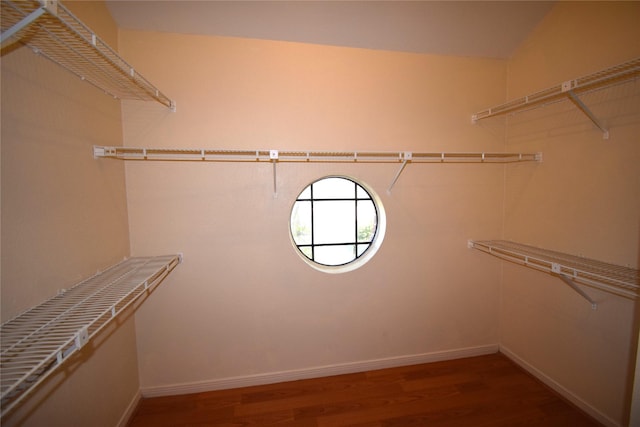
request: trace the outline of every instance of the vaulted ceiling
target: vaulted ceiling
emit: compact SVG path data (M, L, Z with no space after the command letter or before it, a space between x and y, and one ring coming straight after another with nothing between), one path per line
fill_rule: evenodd
M232 1L204 1L108 0L107 5L118 26L129 29L265 39L364 48L448 55L497 58L509 58L552 7L554 2L544 1Z

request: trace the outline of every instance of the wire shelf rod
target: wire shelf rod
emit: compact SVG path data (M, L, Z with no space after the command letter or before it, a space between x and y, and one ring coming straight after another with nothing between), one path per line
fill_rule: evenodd
M635 58L629 61L596 72L589 75L566 81L554 86L514 100L483 110L472 115L472 122L476 123L480 120L501 115L519 113L562 100L570 99L578 103L578 107L596 126L602 130L605 140L608 136L607 130L602 124L585 106L580 106L581 102L576 96L603 89L625 82L637 79L640 75L640 58Z
M413 163L505 163L542 161L542 153L507 153L485 152L433 152L427 153L400 151L402 152L363 152L355 151L333 152L311 151L257 150L227 150L192 148L155 148L100 146L93 146L93 154L95 158L108 158L124 160L186 161L209 161L282 162L345 162L368 163L401 163L406 161ZM278 153L276 159L271 156L274 151Z
M498 240L476 241L469 240L468 246L505 260L542 271L593 287L616 295L632 299L640 298L640 271L635 269L559 252L535 247L514 242Z
M2 325L2 353L8 350L9 346L17 344L12 341L8 338L15 336L11 332L16 331L16 335L21 340L26 339L29 334L41 329L51 322L53 314L60 315L67 312L81 302L86 300L88 295L95 294L96 288L103 287L120 279L126 274L130 272L131 266L124 263L120 263L103 272L98 274L87 279L79 283L72 288L68 290L60 292L57 296L48 300L43 303L28 310Z
M277 170L276 166L278 162L288 162L309 163L313 162L354 163L401 163L400 167L393 178L387 190L388 195L409 163L497 163L542 162L542 153L491 153L485 152L471 153L467 152L455 153L440 152L430 153L414 153L406 151L398 152L361 152L355 151L335 152L301 151L261 150L229 150L190 148L153 148L102 146L93 146L93 152L94 158L107 158L134 161L185 161L200 162L204 161L219 162L271 162L273 166L273 196L277 199Z
M614 268L606 269L608 270L594 268L590 265L585 263L575 264L565 258L554 258L549 254L537 255L533 252L525 256L517 251L506 249L498 244L485 248L485 251L493 255L537 269L554 273L567 275L573 278L579 279L585 283L597 287L606 288L614 293L618 293L628 297L635 298L637 296L637 285L635 288L636 293L629 293L630 290L634 290L634 287L628 283L638 282L638 278L628 274L622 275ZM526 248L518 248L518 250L526 251Z
M67 51L65 55L66 61L60 61L55 55L47 54L53 50L43 42L37 47L32 48L34 53L54 63L84 81L92 85L115 99L125 98L127 96L122 94L127 92L127 83L122 81L115 77L109 75L96 61L92 60L71 44L66 42ZM57 41L61 44L65 43L61 40L52 32L43 27L43 31L47 33L52 41ZM129 90L131 94L129 97L135 99L144 100L146 96L138 94L136 89L136 91Z
M54 358L50 356L55 354L58 364L76 350L82 346L85 341L89 339L89 326L79 326L78 322L87 322L94 317L99 320L100 316L93 316L86 306L82 314L76 314L61 321L53 334L47 334L42 343L40 343L36 340L30 340L36 342L38 348L43 348L50 354L49 361ZM19 360L17 364L5 363L3 375L3 380L5 377L4 372L11 374L6 377L16 379L16 368L18 373L22 373L24 377L17 377L23 383L30 378L38 378L34 374L42 369L38 365L25 375L24 370L25 360L30 363L39 353L34 353L34 345L27 345L20 351L27 351L27 357ZM60 346L55 349L56 339L67 337L69 339ZM80 337L85 329L86 338L81 339ZM44 365L51 363L47 361Z
M156 257L130 258L79 283L67 291L0 325L0 336L2 343L0 382L2 402L2 417L11 410L32 390L46 378L71 355L81 348L122 312L139 298L159 284L175 267L182 260L180 255L171 255Z

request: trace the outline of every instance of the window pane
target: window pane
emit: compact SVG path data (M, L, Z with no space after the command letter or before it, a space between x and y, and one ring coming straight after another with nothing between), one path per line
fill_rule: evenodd
M351 199L355 198L355 192L356 184L348 179L333 177L335 178L327 178L313 184L313 195L314 199L329 199L327 198L336 199Z
M351 263L370 249L376 250L378 246L372 246L372 242L379 236L377 229L379 225L378 210L371 194L357 182L348 177L329 177L323 178L304 188L294 203L291 213L290 228L292 239L298 250L309 260L310 264L318 266L344 266Z
M311 219L311 202L304 202L297 201L294 205L291 218L291 231L294 241L297 245L308 244L312 244L311 237L312 228Z
M373 238L375 233L377 216L375 207L372 201L358 201L358 210L357 214L358 226L358 242L370 242Z
M307 258L312 259L312 252L313 252L311 247L305 246L307 247L300 247L299 249Z
M357 247L357 252L358 250L357 256L359 257L369 248L370 244L358 244Z
M371 197L362 187L358 185L357 188L357 198L362 199L370 199Z
M308 186L302 191L298 197L298 199L311 199L311 186L312 185Z
M340 246L319 246L315 247L315 261L325 265L340 265L345 264L355 259L355 245L342 245Z
M314 205L313 231L315 244L338 243L345 243L354 242L355 238L355 201L316 201Z

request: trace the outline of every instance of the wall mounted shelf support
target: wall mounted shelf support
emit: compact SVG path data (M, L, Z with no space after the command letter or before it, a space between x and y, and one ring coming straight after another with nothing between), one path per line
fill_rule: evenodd
M76 17L57 0L1 0L1 39L3 48L11 42L20 42L31 48L33 52L49 60L116 99L126 99L156 101L175 111L176 104L141 75L90 29Z
M387 194L391 194L392 189L395 184L404 170L409 161L411 161L412 156L412 152L405 152L404 155L402 163L400 167L393 178L391 183L387 190Z
M573 90L569 90L567 93L570 99L593 123L596 127L602 131L603 135L603 139L609 139L609 131L584 103L575 93Z
M125 309L153 290L182 260L182 254L162 256L129 258L81 282L69 289L60 291L56 296L4 323L0 327L1 354L0 365L1 416L5 415L20 403L26 396L55 371L73 354L89 343L91 339L118 317Z
M640 271L632 268L620 266L595 260L508 241L497 240L479 241L468 240L468 247L479 250L502 259L548 273L557 277L591 303L592 308L596 309L597 303L576 284L580 283L616 295L632 299L640 298Z
M277 167L276 167L279 156L279 154L278 150L270 150L269 154L273 165L273 192L274 198L277 198L277 180L276 171Z
M603 124L590 110L578 96L618 84L634 80L640 77L640 58L636 58L629 61L597 72L583 77L567 81L547 89L487 109L472 115L472 123L476 123L481 120L499 115L514 114L568 99L572 101L603 133L603 139L609 139L609 131Z
M569 286L576 292L589 302L594 310L597 309L597 303L569 277L564 274L558 274L558 276L563 282Z

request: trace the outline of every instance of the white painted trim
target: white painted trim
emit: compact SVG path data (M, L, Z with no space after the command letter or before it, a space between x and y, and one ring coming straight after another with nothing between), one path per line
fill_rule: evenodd
M548 386L575 405L604 425L610 427L622 427L619 423L597 409L563 386L537 368L530 364L518 355L504 346L500 346L500 352Z
M142 397L141 392L137 391L132 400L118 422L117 427L126 427L134 414L140 401Z
M144 398L185 394L244 387L313 378L352 373L403 366L464 358L497 353L501 347L497 344L414 355L407 355L388 358L369 360L286 371L232 377L187 383L142 388L141 393Z

